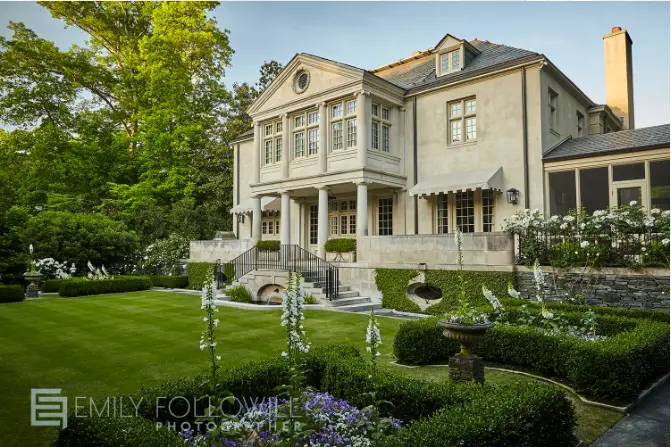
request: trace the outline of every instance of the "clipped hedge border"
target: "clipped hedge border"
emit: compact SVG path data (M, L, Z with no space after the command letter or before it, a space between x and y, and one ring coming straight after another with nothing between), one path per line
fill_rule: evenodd
M203 262L190 262L187 264L188 288L196 290L202 289L204 283L209 273L214 273L215 263Z
M158 287L173 288L182 289L187 287L189 282L189 276L150 276L149 278L151 282L154 287Z
M598 333L610 336L606 340L598 342L583 341L567 336L549 336L530 326L498 325L489 331L485 340L473 346L473 352L491 362L528 368L541 374L563 378L578 392L599 401L622 403L631 402L651 381L669 372L669 325L643 319L633 319L611 316L599 316L598 321ZM445 338L437 324L436 317L420 321L405 322L400 328L394 340L394 354L400 362L408 364L422 364L446 361L459 350L458 344ZM581 313L566 313L567 320L574 324L582 317Z
M256 246L259 250L266 251L279 251L280 249L280 241L278 240L259 240L261 241L257 241Z
M333 238L327 240L324 246L326 252L343 253L353 252L356 251L356 239L352 238Z
M25 294L23 288L19 285L4 285L0 284L0 303L20 302L25 300Z
M70 297L114 293L124 293L150 289L153 285L148 277L119 277L117 278L102 280L93 280L79 279L67 281L61 284L58 292L61 297Z
M512 385L488 385L439 383L408 378L381 370L373 379L369 366L352 346L328 346L313 350L306 358L306 385L328 392L361 408L371 403L370 391L375 389L375 399L389 402L382 408L388 414L410 423L396 433L381 440L380 445L386 447L408 446L433 447L452 445L506 447L511 445L565 447L576 444L572 431L576 421L574 409L562 390L542 383L516 383ZM174 423L178 427L184 422L194 423L193 401L209 392L208 385L199 377L164 383L158 387L142 390L131 397L139 403L138 410L139 417L110 422L95 418L76 418L71 412L67 428L60 430L53 447L138 445L144 447L173 446L177 435L155 427L155 422ZM278 387L288 380L286 359L270 358L223 371L217 388L248 399L276 396ZM166 403L177 395L185 398L172 401L170 411L165 407L156 409L157 398L162 397ZM198 414L202 414L204 399L196 404ZM459 445L461 438L468 442ZM187 413L185 417L175 417Z
M42 283L41 288L41 292L46 293L57 293L59 290L61 285L66 282L73 279L48 279Z

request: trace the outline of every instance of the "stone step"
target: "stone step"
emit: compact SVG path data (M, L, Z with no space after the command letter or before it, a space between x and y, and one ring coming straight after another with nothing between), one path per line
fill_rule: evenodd
M370 312L371 308L376 309L376 310L381 308L381 304L377 303L366 303L364 304L354 304L342 306L338 306L337 309L342 311L355 312L359 312L363 313L366 312Z
M360 293L357 291L345 291L339 293L338 299L352 298L360 296Z
M341 307L351 305L370 303L371 301L369 297L355 296L357 297L352 297L340 298L330 301L331 306L336 307Z

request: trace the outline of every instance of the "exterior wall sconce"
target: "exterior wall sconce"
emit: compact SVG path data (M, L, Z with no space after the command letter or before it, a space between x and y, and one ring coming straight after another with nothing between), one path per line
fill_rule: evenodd
M518 190L514 188L511 188L506 191L507 195L507 202L511 204L517 204L519 200L519 190Z

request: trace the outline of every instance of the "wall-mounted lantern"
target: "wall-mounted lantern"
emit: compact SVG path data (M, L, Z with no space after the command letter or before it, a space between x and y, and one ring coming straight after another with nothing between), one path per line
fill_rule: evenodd
M519 200L519 190L518 190L514 188L511 188L507 190L507 202L511 204L517 204Z

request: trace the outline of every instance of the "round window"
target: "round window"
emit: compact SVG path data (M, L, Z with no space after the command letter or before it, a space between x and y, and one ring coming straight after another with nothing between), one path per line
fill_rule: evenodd
M306 70L301 70L296 73L294 80L294 89L297 93L301 93L305 91L309 85L310 79L310 75Z

